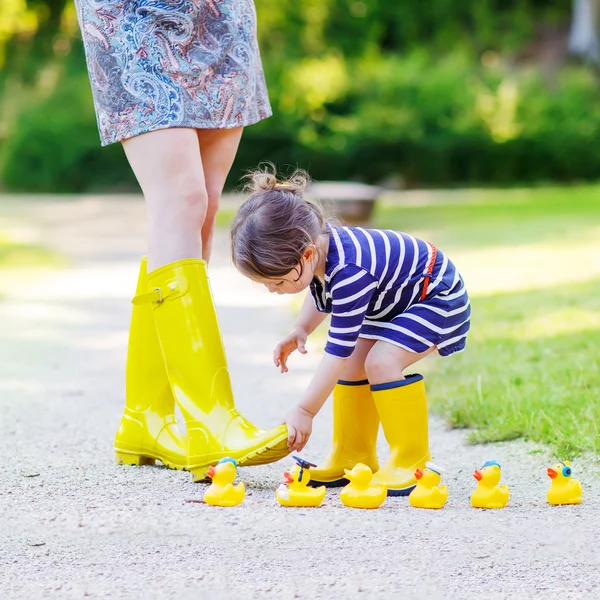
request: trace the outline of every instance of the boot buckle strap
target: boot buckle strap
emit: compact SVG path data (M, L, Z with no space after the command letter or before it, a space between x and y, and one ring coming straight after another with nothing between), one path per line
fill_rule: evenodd
M150 303L155 304L155 303L159 304L163 302L164 299L160 288L155 288L150 292L143 294L138 295L134 297L131 301L133 305L140 305Z
M163 292L163 290L159 287L154 288L153 290L147 293L135 296L132 300L132 304L137 305L145 304L149 303L154 304L160 304L168 297L173 295L179 291L176 282L172 282L167 285L167 291Z

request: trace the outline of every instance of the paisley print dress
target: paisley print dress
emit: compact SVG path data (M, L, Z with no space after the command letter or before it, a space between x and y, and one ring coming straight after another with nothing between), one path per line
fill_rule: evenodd
M76 0L77 12L83 39L98 125L102 145L108 145L147 132L165 128L180 127L203 129L223 129L249 125L272 115L256 37L256 14L253 0Z

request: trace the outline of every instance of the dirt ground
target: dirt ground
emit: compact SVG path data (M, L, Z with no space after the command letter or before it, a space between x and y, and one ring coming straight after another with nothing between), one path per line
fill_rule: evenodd
M287 509L277 506L274 493L291 461L239 471L248 491L244 503L233 509L219 509L188 500L202 500L204 484L193 484L189 474L158 467L117 467L111 446L124 403L124 367L129 316L139 257L145 248L143 204L138 197L13 198L0 199L0 226L20 239L46 244L69 259L62 269L1 271L0 335L0 598L65 598L353 598L519 598L600 598L600 481L597 464L581 458L572 465L584 488L584 504L573 507L548 507L545 497L549 482L544 469L556 461L547 450L522 442L482 446L466 446L463 431L447 431L439 420L431 418L431 445L434 459L448 471L449 502L441 512L412 509L405 498L389 498L378 511L344 509L334 491L328 492L324 505L317 509ZM294 322L288 299L269 294L237 275L229 263L226 232L219 232L211 277L238 406L247 417L264 428L277 425L309 380L322 350L313 342L306 357L293 357L290 372L282 377L271 363L271 349ZM473 470L489 459L499 460L512 495L507 509L483 512L470 507L469 496L474 487ZM303 455L316 463L328 452L331 424L330 406L315 420L315 432ZM385 443L381 435L381 459L385 458Z

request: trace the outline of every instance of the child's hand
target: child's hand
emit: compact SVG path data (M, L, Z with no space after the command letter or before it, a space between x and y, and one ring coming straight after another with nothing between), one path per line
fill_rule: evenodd
M291 451L297 450L298 452L302 451L309 439L312 431L313 416L300 406L298 406L288 413L283 422L288 428L288 449Z
M295 327L289 335L277 345L273 353L273 358L275 366L280 368L281 373L288 372L287 364L287 359L291 353L297 349L300 353L305 354L307 353L305 346L307 338L307 334L305 330L299 327Z

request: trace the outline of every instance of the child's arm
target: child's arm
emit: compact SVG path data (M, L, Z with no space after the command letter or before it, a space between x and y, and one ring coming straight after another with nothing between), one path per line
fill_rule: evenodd
M327 316L327 313L322 313L317 310L309 292L305 299L296 323L291 333L278 344L273 353L273 359L275 366L280 367L281 372L284 373L288 371L287 364L287 359L292 352L297 349L300 353L306 354L305 344L307 338Z
M288 426L288 449L301 451L311 435L313 418L319 411L334 388L344 369L345 359L352 355L370 301L377 287L377 280L367 271L355 265L349 265L338 271L331 281L332 303L332 311L331 324L323 358L299 405L287 415L285 422Z
M329 314L318 311L315 305L310 291L306 296L296 323L295 328L300 328L305 331L307 336L311 334L323 321Z
M288 428L288 447L291 451L296 450L301 451L307 443L312 431L312 420L320 410L333 390L344 368L345 360L329 354L325 354L303 397L301 401L286 417L284 421Z

